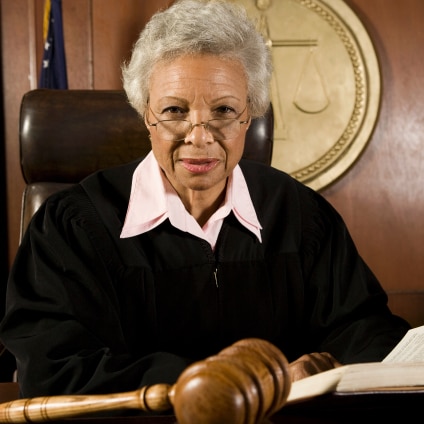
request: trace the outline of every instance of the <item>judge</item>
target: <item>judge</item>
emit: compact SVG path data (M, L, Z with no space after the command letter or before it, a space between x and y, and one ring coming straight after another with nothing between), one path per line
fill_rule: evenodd
M154 15L135 44L130 61L123 65L123 80L128 99L150 131L152 150L145 158L114 168L100 171L68 189L51 196L35 214L23 238L8 280L6 313L0 328L0 339L17 359L18 379L23 396L122 392L155 383L173 383L189 364L215 354L242 338L263 338L278 347L290 361L293 380L346 363L382 360L409 328L407 323L389 311L385 292L356 249L347 228L337 211L319 194L277 169L242 159L246 133L252 119L264 114L270 103L271 54L265 42L241 7L226 1L183 0Z

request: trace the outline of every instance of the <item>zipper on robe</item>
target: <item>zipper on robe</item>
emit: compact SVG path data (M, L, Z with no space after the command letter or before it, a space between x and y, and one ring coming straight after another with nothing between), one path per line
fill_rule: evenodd
M215 268L214 275L216 287L218 288L219 284L218 286L218 275L217 277L218 272L218 268Z

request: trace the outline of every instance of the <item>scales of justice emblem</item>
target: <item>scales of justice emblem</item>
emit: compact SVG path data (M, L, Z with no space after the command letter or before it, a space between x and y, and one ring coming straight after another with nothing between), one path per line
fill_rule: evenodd
M370 138L377 119L380 102L380 73L376 53L367 32L356 14L341 0L237 0L246 8L249 15L256 23L271 49L274 69L271 86L273 111L275 121L272 165L287 172L313 189L320 190L327 186L344 174L360 156Z

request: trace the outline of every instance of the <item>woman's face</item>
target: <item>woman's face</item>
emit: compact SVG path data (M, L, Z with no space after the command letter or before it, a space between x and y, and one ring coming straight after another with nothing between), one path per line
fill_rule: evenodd
M243 68L239 62L222 59L212 55L202 55L200 56L182 56L170 62L159 62L153 70L150 83L149 104L146 110L145 120L150 132L153 152L160 166L175 189L183 199L191 199L201 190L203 196L217 196L224 190L227 178L242 157L247 129L250 122L247 101L247 84ZM148 125L163 120L189 120L193 125L207 122L211 119L222 119L225 118L235 118L239 121L249 120L247 124L240 124L240 132L230 139L218 140L202 125L194 126L185 139L177 141L169 141L160 128Z

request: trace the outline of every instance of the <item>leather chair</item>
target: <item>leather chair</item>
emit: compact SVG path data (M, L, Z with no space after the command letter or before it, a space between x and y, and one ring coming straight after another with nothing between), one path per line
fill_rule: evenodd
M22 174L26 183L22 199L20 239L22 237L32 216L47 197L55 192L79 181L91 173L104 168L110 167L134 160L147 154L151 148L147 130L143 121L127 101L125 92L121 90L60 90L36 89L25 94L22 99L20 112L19 135ZM273 145L273 130L274 126L272 105L265 116L254 120L248 130L243 157L249 159L271 164ZM0 403L18 397L18 383L0 383ZM3 349L0 342L0 356Z
M0 403L6 402L20 398L19 397L19 386L17 382L15 381L7 381L5 382L0 382ZM0 356L6 353L7 354L5 347L3 346L1 342L0 343Z
M19 132L22 173L27 185L23 194L20 236L22 236L31 217L48 195L79 181L89 174L97 170L125 163L146 155L150 149L150 142L147 129L143 121L127 101L124 90L59 90L37 89L24 94L21 105ZM243 157L269 164L271 163L273 144L273 131L274 127L272 105L265 116L254 120L248 130Z

